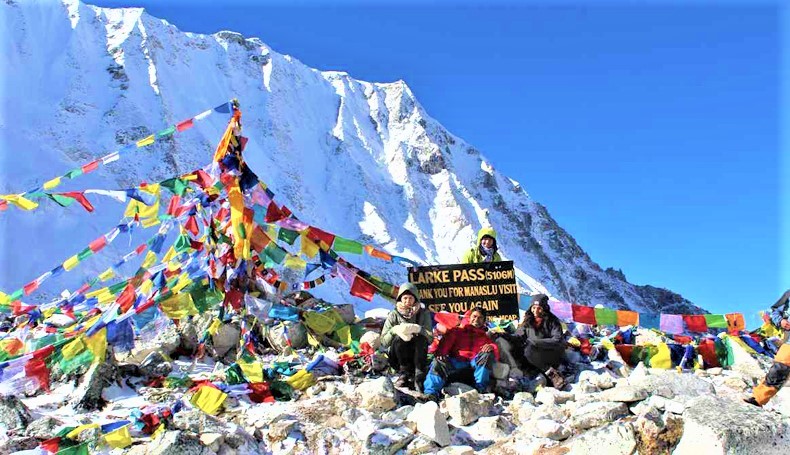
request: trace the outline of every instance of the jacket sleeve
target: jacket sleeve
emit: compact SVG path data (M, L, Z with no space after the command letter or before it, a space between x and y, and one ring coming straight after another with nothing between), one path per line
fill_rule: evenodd
M421 329L420 335L426 338L429 345L433 342L433 328L432 330L430 311L427 309L423 309L421 314L419 323L422 328Z
M563 334L561 325L555 321L553 321L551 329L549 338L536 338L530 340L535 347L542 348L553 348L558 346L562 346L563 338Z
M454 346L456 337L457 337L458 329L454 328L445 333L445 334L441 339L435 353L436 356L448 356Z
M389 347L392 341L394 335L392 332L392 328L396 325L394 319L393 315L394 314L390 313L387 318L382 329L381 336L381 346L387 348Z
M787 304L784 306L780 306L772 309L770 316L771 321L776 327L780 327L782 319L785 319L785 313L787 308Z
M461 259L461 264L470 264L479 262L475 260L475 248L470 248L464 255Z
M500 354L498 345L493 341L489 335L485 335L488 339L488 344L492 346L495 360L498 361L500 360Z

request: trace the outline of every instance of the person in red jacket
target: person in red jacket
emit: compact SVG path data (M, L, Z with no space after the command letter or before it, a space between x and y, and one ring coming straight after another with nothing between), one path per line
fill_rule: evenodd
M459 370L471 367L474 371L475 386L478 391L483 392L488 390L493 362L499 358L498 347L488 335L486 325L486 312L483 308L477 307L471 310L469 324L450 329L439 342L430 370L424 382L424 392L430 400L436 401L448 377Z

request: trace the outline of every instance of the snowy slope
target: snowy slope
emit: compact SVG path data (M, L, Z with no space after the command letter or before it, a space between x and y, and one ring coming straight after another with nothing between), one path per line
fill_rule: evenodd
M0 64L5 92L0 94L0 193L24 191L66 171L236 96L242 104L244 132L250 139L246 153L250 166L300 219L347 238L380 245L389 252L429 264L454 263L473 242L478 228L489 224L497 228L502 256L515 261L520 285L525 292L546 292L561 300L646 311L685 311L697 309L687 300L667 290L631 285L620 272L602 270L518 183L501 174L476 148L449 132L427 114L404 82L373 83L356 80L344 73L317 71L289 56L275 52L258 39L228 32L206 35L186 33L140 9L105 9L74 1L2 1ZM12 208L0 215L0 289L9 292L50 269L114 225L124 208L116 202L92 198L98 211L89 215L77 205L64 209L46 201L33 213ZM74 182L66 189L131 187L142 181L156 181L195 169L209 161L227 119L217 114L170 141L140 151ZM90 258L85 266L47 288L42 298L100 270L136 244L125 241L111 249L108 258ZM395 283L405 280L405 271L397 266L351 255L348 260ZM324 285L321 293L332 299L354 300L362 309L370 305L349 295L343 282Z

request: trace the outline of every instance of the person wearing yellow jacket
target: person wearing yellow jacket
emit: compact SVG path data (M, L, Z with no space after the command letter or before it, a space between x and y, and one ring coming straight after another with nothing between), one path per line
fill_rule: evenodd
M790 333L790 290L787 290L771 308L771 314L770 318L774 326L784 331L784 343L779 349L774 357L774 361L763 381L754 388L752 396L745 400L748 403L759 406L765 405L783 386L790 376L790 340L787 338Z
M496 237L497 237L496 231L491 227L484 227L478 232L477 239L477 244L465 253L461 260L461 264L466 264L490 262L498 262L502 261L501 257L498 252Z

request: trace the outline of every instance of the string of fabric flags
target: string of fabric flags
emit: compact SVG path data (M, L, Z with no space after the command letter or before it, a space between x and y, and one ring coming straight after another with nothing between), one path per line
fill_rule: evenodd
M32 210L40 206L35 200L43 197L47 197L62 205L69 205L76 200L88 211L93 211L93 207L82 194L72 192L48 194L43 191L51 190L59 186L63 180L71 180L94 171L102 165L106 165L116 161L126 154L139 148L146 147L176 134L190 129L196 121L203 120L213 113L231 114L232 110L232 102L228 101L212 109L209 109L158 132L136 141L69 171L62 175L51 179L39 186L21 193L0 195L0 211L6 210L10 204L24 210Z

